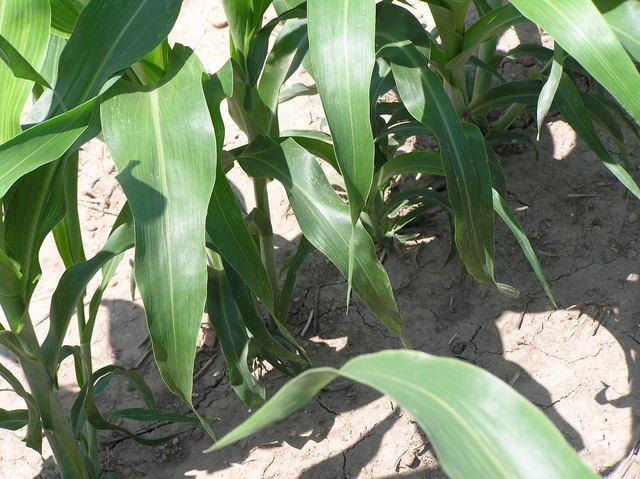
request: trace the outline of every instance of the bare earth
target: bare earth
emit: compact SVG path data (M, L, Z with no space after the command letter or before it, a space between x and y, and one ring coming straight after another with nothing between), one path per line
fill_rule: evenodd
M444 214L426 217L415 229L423 234L412 245L398 247L385 261L406 325L406 334L416 349L438 355L455 356L482 367L506 381L544 411L591 466L606 474L622 460L637 439L632 437L640 416L637 357L640 343L640 261L638 257L640 203L623 197L623 189L566 124L551 116L538 144L539 160L531 146L521 151L507 151L501 157L508 180L509 199L540 257L560 307L553 310L514 239L501 224L496 235L496 273L498 280L519 288L521 300L507 300L492 289L470 281L460 285L458 263L444 264L451 238ZM363 386L337 380L290 419L214 454L201 454L212 443L196 428L164 446L148 448L109 434L102 434L104 469L128 478L326 478L443 477L427 438L393 401ZM301 342L316 365L339 366L354 355L401 346L357 299L347 315L345 309L346 280L319 254L313 254L302 269L294 295L290 326L299 335L313 310L315 318ZM95 368L113 363L142 369L158 396L160 407L184 411L183 406L164 389L151 358L139 361L145 352L146 325L139 295L131 300L129 262L124 260L102 303L93 343ZM82 150L79 194L87 255L94 255L104 242L123 200L107 150L96 140ZM220 436L250 415L228 386L222 354L209 335L198 355L197 369L212 358L213 364L196 380L194 400L201 414L222 418L213 427ZM194 47L209 71L215 72L228 57L227 30L219 24L225 19L219 2L187 0L171 39ZM20 433L0 432L0 478L57 478L50 451L45 449L43 457L23 446ZM39 335L46 334L49 300L63 269L50 239L40 254L44 275L32 305ZM278 259L282 260L294 251L300 232L281 187L270 183ZM320 128L322 116L318 98L304 97L282 105L283 128ZM139 397L125 384L115 380L99 402L104 410L141 405ZM69 403L77 390L71 360L62 364L60 385ZM229 175L250 208L253 202L250 182L239 169ZM537 32L508 31L499 46L504 50ZM271 394L287 381L281 375L269 372L263 377ZM228 128L226 147L241 145L244 137L236 128ZM14 395L0 391L0 408L21 407ZM629 138L633 174L637 177L638 143ZM156 424L150 434L164 435L181 428ZM7 352L1 349L2 361L18 371ZM534 128L521 121L521 126L534 138ZM291 82L309 81L301 71ZM76 331L70 331L68 343L76 343ZM518 76L517 65L504 71Z

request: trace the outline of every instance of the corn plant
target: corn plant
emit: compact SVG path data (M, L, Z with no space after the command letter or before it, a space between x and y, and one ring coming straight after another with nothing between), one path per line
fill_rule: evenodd
M63 479L100 477L97 430L110 428L149 445L166 439L140 438L109 419L197 421L215 438L207 418L201 418L191 403L196 338L205 310L220 340L232 388L250 409L263 404L266 391L251 370L256 361L264 361L286 375L300 374L311 361L287 326L289 301L300 265L314 248L327 257L347 277L347 303L353 291L408 348L389 278L374 251L374 241L398 230L434 203L449 211L454 231L455 252L474 279L514 296L517 290L496 280L493 269L494 210L510 226L550 297L551 292L529 242L505 201L504 177L489 146L511 135L504 129L527 108L537 108L539 123L554 104L609 168L638 197L637 184L603 146L590 115L611 133L624 154L624 140L611 117L621 117L633 130L640 117L640 103L634 92L640 80L630 57L638 59L637 3L579 0L563 2L516 0L504 6L493 0L473 1L481 16L472 26L465 25L470 1L430 0L438 31L428 33L400 2L365 0L222 0L230 32L229 61L216 74L208 74L192 49L166 40L181 8L182 0L0 0L0 195L3 215L0 231L0 301L6 320L0 327L0 342L16 357L27 379L27 388L3 365L0 374L28 409L0 412L0 425L13 430L27 425L26 444L39 451L43 434L51 445ZM453 360L400 351L356 359L339 371L324 369L303 372L258 411L249 424L216 444L217 448L291 412L340 373L391 394L410 411L433 440L445 470L454 477L470 477L480 469L486 477L589 477L591 473L542 414L507 386L478 369ZM115 365L93 371L90 344L101 298L125 251L134 248L135 280L143 301L156 364L167 387L193 409L193 418L159 411L141 375ZM77 210L78 149L94 137L106 142L127 199L101 252L87 260ZM532 55L549 64L530 80L492 87L490 81L503 58L496 54L495 39L505 28L528 19L538 23L558 41L554 52L525 44L506 56ZM283 85L302 63L314 79L331 133L280 130L278 115ZM39 342L29 315L29 303L41 274L37 252L51 232L67 269L52 296L47 337ZM281 268L275 262L267 183L273 179L283 184L302 234L297 251ZM125 375L141 393L147 408L100 412L95 399L115 375ZM447 182L446 196L425 189L390 200L382 192L397 175L416 172L443 175ZM73 355L80 392L68 413L61 402L57 383L58 365ZM256 209L243 211L225 175L237 163L253 181ZM395 146L405 136L427 132L437 138L441 151L394 156ZM248 144L229 151L223 149L225 126L219 107L224 100ZM591 75L616 98L580 92L565 71ZM335 191L316 158L328 162L340 173L347 195L346 203ZM420 208L390 225L385 218L410 202ZM378 102L382 94L395 88L401 101L391 106ZM79 338L66 338L73 315L78 322ZM88 284L100 272L102 281L96 291L87 292ZM493 124L487 121L486 112L507 109ZM277 17L263 25L263 15L272 4ZM25 119L20 116L30 96L36 101ZM87 309L82 298L91 292Z

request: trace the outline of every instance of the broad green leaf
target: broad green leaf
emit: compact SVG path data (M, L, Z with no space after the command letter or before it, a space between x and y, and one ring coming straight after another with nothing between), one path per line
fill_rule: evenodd
M594 0L594 3L603 15L616 35L618 39L636 61L640 61L640 3L636 0Z
M0 429L5 429L15 431L24 427L28 424L28 410L24 409L12 410L11 411L0 408Z
M563 74L559 86L555 101L564 118L582 139L601 160L604 164L620 181L633 194L640 199L640 188L624 167L617 162L601 141L599 136L593 125L589 112L585 106L579 91L571 79L565 74Z
M0 362L0 375L9 385L14 392L23 399L27 406L27 424L28 428L25 440L26 445L40 453L42 452L42 424L40 416L40 411L36 402L32 395L26 391L21 382L4 366Z
M456 243L461 260L477 281L497 285L504 293L509 292L495 281L493 270L494 241L493 236L493 218L491 192L491 178L484 141L479 130L474 125L462 125L445 91L440 77L428 68L426 58L408 44L400 48L391 47L384 49L390 60L398 91L407 109L412 116L434 132L440 144L442 161L446 176L449 196L454 212ZM385 31L379 29L380 40L392 45L396 40L393 36L387 36Z
M341 376L365 384L393 397L417 422L429 437L443 470L453 479L482 478L562 479L571 478L597 478L598 476L586 466L552 423L541 411L505 383L480 368L456 359L438 357L419 352L407 351L384 351L351 359L341 369L317 368L306 372L292 380L250 418L218 441L209 451L219 449L286 417L306 403L336 377Z
M4 196L10 187L19 179L30 172L61 157L76 141L88 127L98 101L94 99L81 105L74 109L36 125L26 130L0 146L0 197Z
M227 365L230 384L240 399L251 409L263 404L266 394L264 387L251 373L248 364L249 338L233 297L232 291L224 271L210 270L208 280L207 309L212 326L218 336Z
M524 104L528 106L532 106L536 105L543 85L541 81L537 80L524 80L512 82L489 89L474 99L468 106L468 113L471 115L476 115L480 113L486 113L490 111L500 109L516 103Z
M215 248L238 274L266 308L273 313L275 305L273 289L261 259L259 251L248 230L243 216L243 212L222 170L221 165L219 165L215 183L208 207L206 224L207 234ZM218 156L221 155L224 138L224 124L220 111L220 104L223 99L232 95L232 88L230 64L225 67L204 84L204 90L215 131Z
M67 36L71 34L74 28L76 22L80 14L89 0L50 0L51 8L51 24L53 31L62 36Z
M45 57L49 37L50 19L50 8L48 0L1 0L0 5L0 33L2 40L0 44L0 51L4 52L7 45L37 72L40 68ZM14 76L14 72L4 62L0 62L0 123L0 145L14 136L21 132L20 123L21 115L30 94L34 82ZM10 61L15 62L15 55L11 55Z
M170 69L163 83L137 91L125 86L102 104L101 116L105 140L119 171L118 179L128 199L134 218L136 243L135 278L144 303L155 356L162 377L172 391L190 405L196 341L203 313L206 295L205 219L215 180L216 162L216 139L201 83L203 67L191 50L176 44L170 59Z
M552 304L557 307L551 288L537 257L520 223L509 207L505 199L494 189L493 192L493 201L494 209L499 215L510 229L519 243L524 254L531 265L539 281Z
M134 234L132 224L125 224L120 226L112 233L102 249L92 258L85 262L76 264L65 271L52 296L50 312L49 331L42 348L48 364L50 371L54 371L57 366L57 358L71 319L77 305L91 280L105 264L133 246Z
M273 123L277 122L277 112L281 87L290 76L300 65L308 49L308 41L306 20L292 19L287 21L279 33L267 58L258 86L258 93L268 112L270 113L265 131L278 131L278 125Z
M565 0L561 2L553 0L510 0L525 16L536 23L548 33L624 106L637 122L640 122L640 97L637 93L640 89L640 74L610 26L591 0Z
M48 116L54 116L77 106L98 95L109 78L141 59L153 50L167 36L174 24L180 10L182 0L93 0L82 10L74 29L61 55L55 89L56 94Z
M297 143L311 153L327 162L336 172L340 171L336 160L335 151L331 140L331 136L319 131L313 130L285 130L280 133L280 137L282 141L291 138Z
M378 187L380 187L393 177L404 174L413 174L418 173L445 176L445 173L443 169L440 154L432 152L416 151L397 156L385 163L376 174L376 181L373 183Z
M0 57L11 70L15 77L33 82L47 88L51 89L50 85L22 55L0 34Z
M278 179L285 187L294 212L303 233L310 243L328 257L346 277L349 270L349 245L352 235L352 228L349 209L334 191L316 160L292 139L288 139L279 145L263 140L249 146L241 155L239 159L241 166L253 177L269 177ZM384 324L397 334L401 333L401 320L387 274L374 255L372 239L359 222L355 229L355 255L353 263L353 288L363 301Z
M555 45L551 69L549 76L540 93L537 106L537 139L539 140L540 136L540 132L545 118L549 111L558 88L563 71L563 67L564 53L562 49L559 45Z
M352 224L356 223L367 200L373 178L374 144L371 130L369 96L371 79L375 63L375 0L308 0L308 13L309 53L317 86L332 135L338 163L346 184Z
M37 169L16 181L6 194L3 201L5 208L5 250L20 266L23 281L22 294L23 304L27 305L41 274L38 256L41 245L45 238L64 216L65 210L63 185L61 176L62 164L58 162L54 162Z
M246 286L244 279L225 262L223 262L227 279L231 288L232 294L243 322L253 341L260 346L279 358L298 363L308 365L309 361L304 351L287 330L281 324L275 323L279 328L267 328L263 319L256 308L255 302ZM287 344L283 345L275 339L274 335L283 336ZM270 322L278 321L277 312L271 314Z

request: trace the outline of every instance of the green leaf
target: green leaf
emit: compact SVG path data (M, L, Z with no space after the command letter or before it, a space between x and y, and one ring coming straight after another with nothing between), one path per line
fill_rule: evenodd
M276 316L282 323L286 324L290 305L291 296L295 285L297 274L300 268L308 255L315 250L312 244L308 241L304 235L301 235L298 246L294 255L287 259L285 266L286 270L286 276L278 298Z
M349 209L334 191L316 160L291 138L278 145L261 138L242 153L239 159L241 165L251 177L269 177L278 179L286 190L295 215L303 233L310 243L328 257L346 277L349 270L349 245L352 235L352 228ZM363 301L384 324L397 334L401 333L401 320L387 274L374 255L372 240L362 225L358 223L355 229L355 249L353 283L353 288Z
M216 249L242 278L269 312L275 312L274 294L266 271L261 260L260 254L243 218L241 207L226 178L222 171L218 171L216 182L208 207L206 227L207 233Z
M598 81L609 91L636 120L640 123L640 97L637 93L640 89L640 75L610 26L591 0L567 0L563 2L552 0L510 0L525 16L536 23L548 33Z
M334 378L341 376L360 382L391 396L412 415L423 430L427 433L445 473L452 478L535 478L562 479L571 477L594 478L599 477L586 466L548 418L525 398L491 374L475 366L455 359L438 357L419 352L407 351L384 351L354 358L338 370L330 368L317 368L306 372L292 380L249 419L222 438L208 451L217 450L286 417L307 402Z
M307 19L292 19L287 21L279 33L267 58L258 86L258 93L268 112L267 125L264 131L278 131L277 119L277 112L280 96L281 87L300 65L308 50Z
M76 22L85 5L90 2L87 0L50 0L51 7L52 25L54 32L63 36L67 36L71 34L74 28Z
M540 93L537 106L537 139L539 140L540 136L540 132L545 118L549 111L558 88L563 71L564 52L559 45L555 45L550 74Z
M462 51L447 63L447 68L452 69L459 67L467 62L474 51L481 43L494 38L511 26L527 21L512 5L508 4L498 8L494 9L482 16L467 29L464 36Z
M9 411L4 409L0 408L0 428L15 431L24 427L28 424L28 411L25 409L21 409Z
M55 98L48 115L55 116L63 111L77 106L98 95L109 78L146 56L167 36L174 24L180 10L182 0L93 0L82 10L74 29L60 57L59 69L55 87Z
M19 179L28 173L63 156L64 154L88 128L98 100L93 99L67 112L36 125L26 130L0 146L0 197L4 196L11 186Z
M596 6L604 16L620 42L635 59L636 61L640 61L640 3L635 0L593 0Z
M557 307L551 288L537 257L520 223L509 207L505 199L494 189L493 192L493 201L494 209L499 215L512 232L520 245L525 256L531 265L539 281L552 304Z
M385 163L376 174L376 180L373 184L380 187L393 177L404 174L413 174L418 173L445 176L440 154L432 152L416 151L396 156Z
M101 251L92 258L85 262L76 264L65 271L52 296L50 314L49 331L42 347L44 355L47 359L47 366L51 372L55 371L60 350L71 319L77 305L86 289L88 284L101 268L111 260L133 246L134 233L132 224L123 224L113 231Z
M228 369L229 379L230 384L240 399L251 409L263 404L266 394L264 387L251 373L248 364L249 337L238 311L229 282L224 271L210 270L208 280L207 309L212 326L219 338Z
M542 85L541 81L537 80L524 80L512 82L489 89L472 100L468 106L468 113L473 116L482 113L486 113L490 111L500 109L516 103L532 106L536 105L541 91Z
M1 34L0 37L0 59L2 59L11 70L15 77L33 82L45 87L51 89L50 85L22 55Z
M27 446L42 454L42 425L40 415L40 411L36 402L32 395L26 391L19 380L4 366L0 363L0 376L7 382L14 392L24 400L27 406L27 433L24 440Z
M180 423L199 424L200 422L198 418L156 409L132 408L125 409L117 410L107 414L106 417L110 419L127 419L144 422L158 422L167 421L173 423Z
M409 45L400 48L387 48L398 91L407 109L412 116L434 132L440 143L442 162L446 175L449 198L454 211L455 239L459 255L463 263L476 280L498 286L494 279L493 266L494 241L493 236L493 218L491 192L491 178L484 141L478 128L472 125L462 125L445 91L440 77L427 67L427 59ZM379 33L389 43L393 44L395 38Z
M50 20L50 8L48 0L3 0L0 4L0 56L6 56L7 44L11 51L4 59L13 64L18 61L17 67L24 67L24 63L31 66L35 71L39 70L45 58L49 36ZM15 76L11 68L4 63L0 61L0 106L0 144L20 133L20 121L22 113L32 88L33 82ZM25 61L21 65L17 57L21 58Z
M201 83L203 67L190 49L176 45L171 55L169 72L161 84L138 91L124 86L102 104L101 115L105 140L119 171L118 179L128 199L134 218L136 240L135 277L144 303L155 356L161 374L169 389L191 405L192 377L195 355L195 344L200 327L206 296L205 220L215 180L216 162L216 140Z
M566 74L562 74L558 91L556 95L556 105L560 110L564 118L591 149L601 160L604 164L620 181L633 194L640 199L640 189L637 184L624 167L615 160L600 139L598 134L593 125L589 112L585 106L579 91L571 79Z
M316 82L333 139L336 155L347 189L352 225L356 223L367 200L373 178L374 144L371 130L369 92L375 61L375 0L308 0L308 13L309 52Z

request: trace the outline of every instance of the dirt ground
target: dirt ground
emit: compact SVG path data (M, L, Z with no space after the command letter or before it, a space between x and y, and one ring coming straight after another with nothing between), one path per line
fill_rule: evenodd
M623 197L623 189L567 125L552 115L536 148L505 151L501 158L508 180L509 200L531 240L550 279L560 308L553 310L512 235L500 224L496 236L496 279L520 289L520 300L505 299L491 288L470 281L460 285L458 262L444 264L451 238L446 217L442 213L426 218L414 229L422 234L414 243L397 248L385 261L405 323L405 332L416 349L434 354L457 357L482 367L506 381L544 411L588 463L604 475L613 469L633 445L633 433L640 421L639 369L636 364L640 342L640 314L639 202ZM373 478L443 478L428 440L411 419L387 397L365 387L339 379L292 417L221 451L206 455L201 452L211 444L198 429L191 430L164 446L149 448L110 434L102 435L104 469L126 478ZM357 299L347 315L345 309L346 282L334 266L317 253L303 265L293 298L290 329L299 336L312 310L316 318L301 342L316 365L338 366L357 354L401 346ZM101 307L93 343L95 368L114 363L142 370L157 393L160 407L181 411L185 408L164 389L151 358L144 356L146 328L140 297L130 298L130 266L125 259L111 283ZM124 198L115 179L115 169L104 146L96 140L83 149L81 157L80 202L88 257L101 248ZM225 18L220 3L187 0L171 39L194 47L211 73L227 59L227 30L220 23ZM194 401L200 414L220 417L213 430L220 436L250 415L228 386L223 358L217 347L204 344L198 355L197 369L211 359L213 365L196 379ZM20 433L0 432L0 478L57 478L50 451L45 447L43 457L23 446ZM281 186L272 182L270 188L278 259L282 260L294 251L300 233ZM39 334L45 334L49 300L63 269L50 239L41 252L44 277L35 295L32 313ZM282 105L283 128L319 128L323 116L317 99L304 97ZM141 400L126 384L114 381L99 403L105 409L139 406ZM62 363L60 384L66 401L77 391L71 361ZM229 176L249 207L253 203L250 183L240 170L233 170ZM535 32L509 30L500 41L503 50ZM287 381L280 374L269 373L263 378L271 394ZM243 144L242 133L229 127L226 147ZM0 408L18 407L15 396L0 391ZM634 175L638 178L638 143L629 139ZM174 426L155 425L150 434L162 435L175 430ZM0 360L17 370L4 349ZM535 138L533 127L523 121L519 126ZM71 330L68 342L75 343L76 332Z

